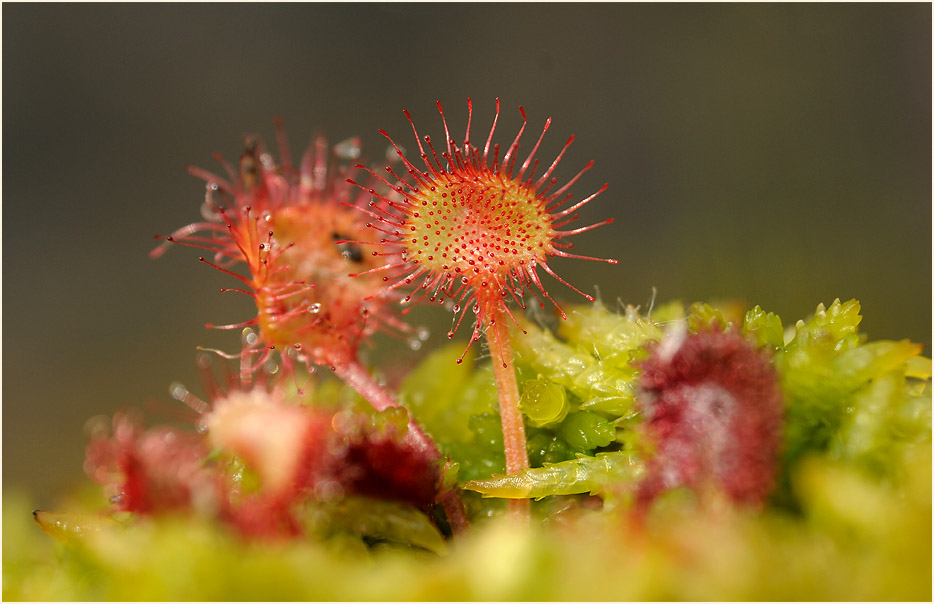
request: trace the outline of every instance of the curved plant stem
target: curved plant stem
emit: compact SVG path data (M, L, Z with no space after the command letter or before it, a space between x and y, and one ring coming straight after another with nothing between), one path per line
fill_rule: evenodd
M382 411L390 407L402 407L385 388L376 382L370 374L354 357L332 365L332 369L343 381L353 388L377 410ZM466 529L468 525L466 510L458 489L452 488L441 495L441 501L452 530L456 534ZM432 438L418 425L413 417L409 413L408 430L403 442L417 450L435 459L442 459L442 455Z
M508 328L506 324L507 318L506 313L500 311L495 313L486 334L493 363L495 378L497 383L504 444L507 475L516 473L529 467L529 463L524 422L518 406L519 395ZM509 499L506 506L511 517L528 521L530 514L530 504L528 499Z
M441 495L440 501L442 505L452 533L456 535L464 532L469 526L469 522L467 516L466 508L460 495L460 491L455 487Z

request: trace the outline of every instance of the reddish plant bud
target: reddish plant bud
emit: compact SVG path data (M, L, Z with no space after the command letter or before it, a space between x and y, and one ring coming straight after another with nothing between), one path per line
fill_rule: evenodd
M646 478L639 487L638 498L645 505L666 489L682 486L700 489L716 486L737 502L756 504L763 502L774 486L781 432L783 408L778 376L765 352L756 349L738 333L707 330L694 334L671 335L653 348L650 356L642 365L640 407L645 416L645 429L656 445Z
M424 508L434 503L439 493L440 482L439 461L423 450L410 446L397 435L391 433L384 435L369 433L351 442L347 448L342 477L347 489L351 492L372 497L406 502Z

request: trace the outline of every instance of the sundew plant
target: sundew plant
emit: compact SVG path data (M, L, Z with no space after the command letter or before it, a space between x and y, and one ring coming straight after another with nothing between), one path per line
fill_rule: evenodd
M372 163L356 138L334 144L317 135L295 162L282 123L276 122L276 152L250 135L237 162L219 159L220 170L188 169L204 183L198 220L163 236L152 257L195 249L199 260L230 277L222 296L248 296L256 311L237 324L207 326L231 331L229 350L203 350L196 360L203 377L199 389L174 384L175 421L129 409L91 427L84 467L90 481L57 509L32 512L16 499L4 501L3 597L22 600L930 600L931 594L931 361L910 341L872 341L860 332L860 302L827 300L802 320L788 321L758 306L672 301L645 309L595 299L551 268L551 258L617 263L585 255L588 232L614 219L579 225L579 208L607 210L613 188L576 194L572 187L593 162L566 181L553 176L560 161L570 161L572 135L554 159L537 157L550 118L536 138L524 139L526 124L499 142L499 99L493 123L477 136L469 99L465 125L457 127L437 102L442 138L413 127L414 148L385 133L397 158L388 166ZM466 342L438 343L402 376L392 377L360 353L378 332L403 340L433 343L412 318L433 302L452 311L450 340L466 331ZM573 296L564 302L552 282Z

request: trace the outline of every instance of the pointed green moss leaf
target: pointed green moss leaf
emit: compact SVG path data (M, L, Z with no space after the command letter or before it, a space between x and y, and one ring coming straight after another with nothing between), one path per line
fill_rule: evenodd
M906 360L905 369L905 374L907 377L914 378L921 380L929 380L932 376L932 360L921 356L915 356Z
M688 327L691 332L696 332L708 329L723 329L727 327L728 323L721 311L710 304L699 302L695 302L689 307L688 316Z
M633 485L642 474L643 466L633 455L624 452L600 453L595 456L579 456L575 459L549 465L539 468L526 469L516 474L495 477L488 480L472 481L461 483L463 488L481 493L485 497L495 497L516 499L525 498L539 499L547 496L579 494L586 493L597 494L622 485Z
M758 347L768 347L775 349L782 347L784 342L784 329L780 318L772 312L766 313L758 305L746 312L741 333L753 337Z

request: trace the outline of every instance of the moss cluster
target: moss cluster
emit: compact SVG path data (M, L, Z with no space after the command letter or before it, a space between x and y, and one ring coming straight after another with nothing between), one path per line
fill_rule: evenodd
M462 537L447 541L431 519L410 507L358 497L308 506L302 517L309 538L284 542L247 542L198 515L108 519L77 513L44 519L65 543L56 543L31 525L26 502L8 494L4 502L3 599L45 600L424 600L682 600L929 600L931 596L931 364L911 342L869 341L859 332L859 303L838 301L791 326L757 307L745 312L703 304L669 304L646 317L632 309L618 315L597 304L574 308L556 331L527 321L513 339L532 469L503 478L503 451L491 365L469 358L459 366L460 345L437 350L412 371L400 388L400 399L455 463L445 480L463 487L474 528ZM638 403L640 365L655 345L681 330L689 334L712 328L736 330L768 355L779 377L785 410L777 489L760 509L729 505L715 495L674 488L656 500L644 516L634 519L629 495L645 474L653 443L646 441ZM520 529L499 517L505 497L535 498L533 526Z

